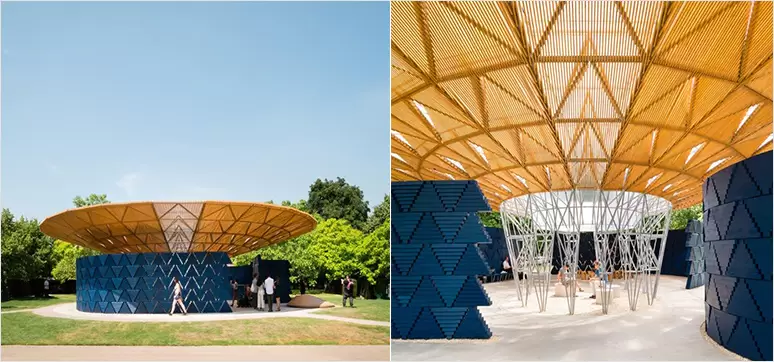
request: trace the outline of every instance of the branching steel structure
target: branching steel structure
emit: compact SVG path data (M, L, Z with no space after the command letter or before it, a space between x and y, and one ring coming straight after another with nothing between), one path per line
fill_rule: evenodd
M578 261L580 232L593 232L596 258L599 262L599 292L596 296L601 299L603 312L607 313L613 296L614 276L620 276L626 289L630 309L635 310L639 299L640 291L644 289L648 298L648 303L652 304L656 295L666 237L669 225L672 204L662 198L637 192L590 190L565 190L524 195L504 201L500 207L509 253L514 263L514 271L523 275L524 279L514 278L519 296L525 306L531 290L535 292L541 313L545 311L550 290L554 243L559 252L560 268L567 265L565 291L569 314L575 314L575 291L578 285Z

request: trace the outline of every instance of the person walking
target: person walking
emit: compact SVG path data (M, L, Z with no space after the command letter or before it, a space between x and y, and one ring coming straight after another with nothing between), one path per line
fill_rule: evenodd
M264 286L267 298L268 298L268 310L269 312L273 312L273 306L275 287L275 282L273 278L272 278L270 274L268 274L266 279L264 282Z
M44 288L44 297L47 298L49 297L49 286L50 286L48 278L45 279L43 284Z
M236 280L232 279L231 281L232 293L232 301L231 306L234 307L237 305L238 297L238 284Z
M349 276L345 276L347 277L342 281L343 289L343 307L346 307L346 301L348 297L350 302L350 307L354 307L353 302L353 293L354 283L350 278Z
M251 295L252 301L251 299L251 304L252 308L257 310L258 308L258 287L259 289L258 274L254 273L250 289Z
M182 294L182 287L177 277L173 277L172 283L174 288L172 305L171 310L169 313L170 316L173 315L177 305L179 305L184 315L187 315L187 311L184 305Z

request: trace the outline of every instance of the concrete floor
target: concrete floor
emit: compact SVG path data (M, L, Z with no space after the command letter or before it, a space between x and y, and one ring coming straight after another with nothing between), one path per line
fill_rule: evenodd
M392 340L392 360L643 360L739 360L728 352L707 340L700 331L704 318L704 287L686 291L684 277L661 276L657 300L649 307L645 294L641 294L636 311L630 311L626 290L612 304L608 315L602 314L600 305L595 305L587 284L581 284L585 291L577 294L575 315L568 315L567 301L565 297L554 297L551 289L546 312L538 313L537 302L533 292L526 308L518 301L514 281L485 284L485 288L492 301L492 306L479 308L494 335L490 340L414 341Z

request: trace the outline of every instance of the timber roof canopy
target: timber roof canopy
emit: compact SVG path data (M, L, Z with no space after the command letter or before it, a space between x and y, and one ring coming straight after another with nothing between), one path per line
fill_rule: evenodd
M316 227L316 221L311 215L292 208L272 204L237 202L205 201L201 202L141 202L104 204L68 210L47 218L41 224L41 231L47 235L78 245L108 253L161 252L224 252L233 256L278 243L309 232Z
M392 180L476 179L495 210L503 200L528 193L576 188L637 191L664 197L680 209L702 201L701 181L723 167L772 149L772 2L558 2L393 2L391 7L392 43Z

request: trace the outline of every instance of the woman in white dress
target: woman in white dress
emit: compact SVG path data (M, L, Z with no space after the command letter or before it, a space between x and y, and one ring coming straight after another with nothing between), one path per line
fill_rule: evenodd
M184 305L184 302L182 296L182 287L179 281L176 277L173 277L173 281L174 289L172 305L171 310L169 313L170 317L174 312L177 304L179 305L184 315L187 315L187 311Z
M257 301L258 309L262 311L264 310L265 306L265 291L263 282L262 281L259 287L258 286Z

